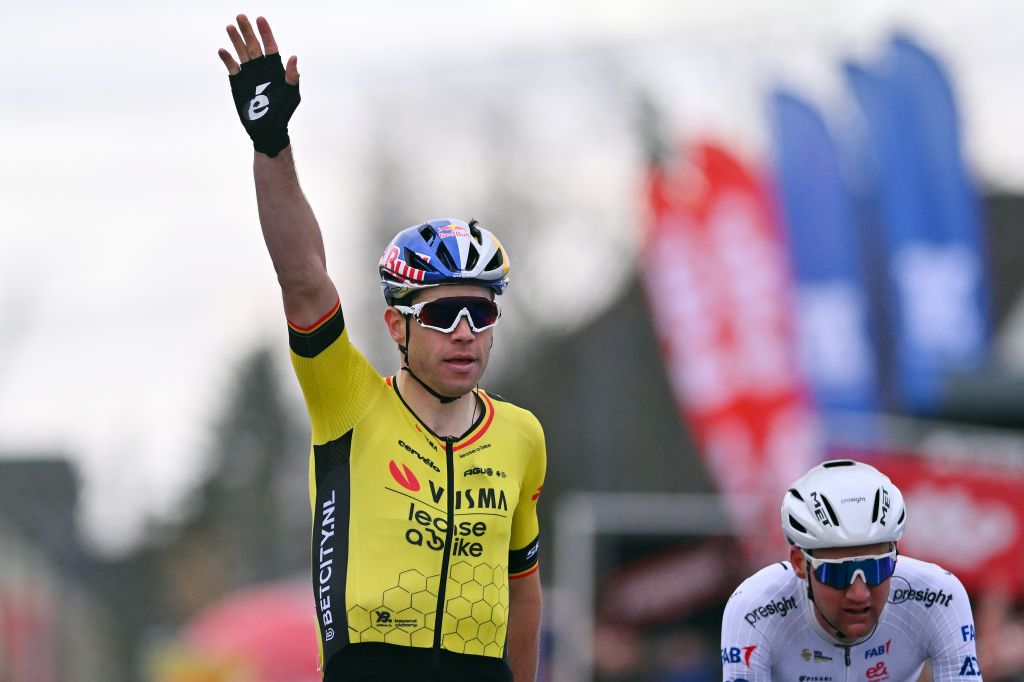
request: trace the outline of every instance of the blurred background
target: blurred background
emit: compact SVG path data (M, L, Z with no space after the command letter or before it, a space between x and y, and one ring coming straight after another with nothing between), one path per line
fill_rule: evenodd
M1020 126L1023 10L1015 2L727 1L700 8L691 3L464 0L259 4L40 1L3 7L7 70L0 106L6 159L0 177L0 681L299 682L318 679L308 572L307 423L290 367L277 285L260 237L251 178L251 146L236 117L217 47L229 46L224 29L238 11L269 17L284 55L298 54L304 99L290 127L301 180L319 219L353 339L383 374L394 372L399 358L384 330L375 263L386 242L401 227L439 216L476 217L497 232L512 255L512 280L486 386L536 413L547 430L550 469L542 503L545 618L541 679L675 682L719 679L719 626L724 601L746 574L784 556L776 512L786 485L823 457L856 456L884 469L907 495L910 524L901 551L956 571L970 591L986 680L1024 680L1024 215L1024 133Z

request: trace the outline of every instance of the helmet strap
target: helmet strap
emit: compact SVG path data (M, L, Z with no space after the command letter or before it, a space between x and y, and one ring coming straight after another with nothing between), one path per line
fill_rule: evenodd
M814 608L821 617L834 631L837 638L842 639L846 639L846 635L828 618L818 606L814 598L811 582L812 578L809 570L806 575L807 585L807 592L808 598L811 602Z
M410 325L409 316L405 315L406 344L398 346L404 357L405 362L401 369L406 372L430 394L442 404L447 404L458 400L461 396L446 396L441 394L428 385L411 370L409 356L408 347L410 339Z

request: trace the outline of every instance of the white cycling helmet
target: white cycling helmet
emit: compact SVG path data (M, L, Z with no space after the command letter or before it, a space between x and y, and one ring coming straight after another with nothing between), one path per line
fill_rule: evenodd
M791 485L783 500L781 514L783 532L790 543L804 549L814 549L855 546L897 541L902 536L906 522L906 511L902 494L889 478L872 466L851 460L831 460L814 467Z

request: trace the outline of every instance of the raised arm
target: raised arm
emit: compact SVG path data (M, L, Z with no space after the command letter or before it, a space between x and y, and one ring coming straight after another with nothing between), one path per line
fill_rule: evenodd
M263 235L281 287L286 316L295 326L304 327L312 325L333 307L338 298L337 290L327 274L325 252L320 229L312 210L299 185L287 130L288 122L299 102L297 60L295 56L289 58L286 66L282 65L278 47L268 22L262 17L257 18L258 38L246 15L238 15L237 26L228 25L227 32L238 58L237 62L226 49L219 49L219 56L228 70L233 96L240 119L254 143L254 174L259 214Z

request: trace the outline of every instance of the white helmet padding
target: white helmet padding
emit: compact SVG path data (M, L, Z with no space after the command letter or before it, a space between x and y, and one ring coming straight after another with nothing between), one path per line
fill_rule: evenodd
M790 543L805 549L858 546L897 541L902 535L906 522L906 512L902 494L889 478L872 466L851 460L831 460L814 467L791 485L784 498L781 510L782 529Z

